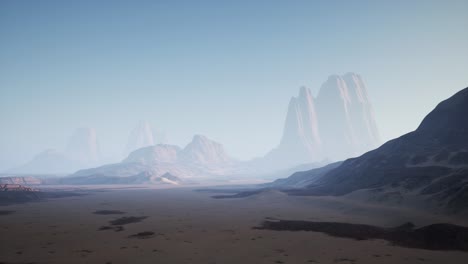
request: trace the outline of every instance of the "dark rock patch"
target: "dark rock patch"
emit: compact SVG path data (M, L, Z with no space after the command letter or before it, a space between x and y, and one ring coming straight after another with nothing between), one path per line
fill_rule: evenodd
M248 191L244 191L237 193L231 194L227 194L215 195L211 196L212 198L217 199L222 199L239 198L243 198L259 194L264 191L266 191L269 189L259 189L257 190Z
M123 217L113 220L112 220L108 222L112 225L124 225L133 223L137 223L142 221L147 218L147 216L143 216L139 217L130 216L128 217Z
M146 239L151 238L155 236L155 233L150 231L143 231L145 232L140 232L136 234L130 235L129 238L131 238Z
M81 249L83 250L79 250L76 252L83 253L92 253L93 251L86 249Z
M116 232L120 232L124 230L124 227L122 226L103 226L99 228L98 231L112 230Z
M94 211L93 214L104 215L117 215L124 214L127 212L123 212L118 210L96 210L98 211Z
M431 250L453 250L468 251L468 227L442 223L430 225L415 229L413 224L409 223L393 228L386 228L369 225L344 223L330 222L318 222L289 220L269 221L267 220L262 223L260 227L254 227L257 229L262 229L280 231L310 231L321 232L332 236L339 237L350 238L358 240L377 239L383 239L388 241L395 245L412 248L419 248Z
M25 203L32 202L38 202L50 199L64 198L69 197L82 196L88 194L84 192L66 191L44 191L26 190L24 191L0 191L0 205L8 205Z
M336 263L345 262L351 263L355 263L356 261L355 259L345 258L337 258L333 261Z
M8 215L13 213L16 211L6 210L0 210L0 216L3 215Z
M7 205L37 201L41 200L42 196L39 192L33 191L0 191L0 205Z

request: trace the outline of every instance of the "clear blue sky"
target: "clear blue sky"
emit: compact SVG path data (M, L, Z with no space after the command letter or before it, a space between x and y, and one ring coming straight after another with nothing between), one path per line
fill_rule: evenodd
M367 83L382 138L387 140L413 130L425 115L440 101L468 85L468 1L163 1L2 1L0 6L0 169L11 167L50 147L63 148L69 136L76 127L88 126L96 128L105 156L120 156L131 129L141 120L147 120L157 129L164 130L170 143L185 145L196 132L222 142L229 152L240 159L262 155L277 144L280 138L289 98L297 93L299 86L306 85L315 93L330 74L341 74L351 71L361 74Z

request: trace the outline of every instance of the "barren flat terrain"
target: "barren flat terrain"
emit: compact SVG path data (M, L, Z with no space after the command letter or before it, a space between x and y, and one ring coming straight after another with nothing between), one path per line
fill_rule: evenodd
M291 197L274 191L256 196L237 199L212 199L211 193L195 191L191 189L108 189L92 192L83 196L75 196L0 207L0 263L195 263L213 264L218 263L392 263L468 263L468 252L454 251L437 251L394 246L384 240L356 240L348 238L333 237L323 233L308 231L276 231L255 229L266 219L277 219L353 223L389 227L397 226L410 221L418 227L433 223L448 223L467 225L463 221L401 209L360 204L336 197Z

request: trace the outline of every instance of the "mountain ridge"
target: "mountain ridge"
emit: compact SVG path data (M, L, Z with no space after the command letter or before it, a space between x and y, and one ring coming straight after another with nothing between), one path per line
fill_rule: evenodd
M465 88L438 104L423 120L416 130L387 142L377 149L368 152L358 157L345 160L341 165L328 171L312 183L303 188L287 191L292 195L335 195L339 196L348 195L352 197L358 191L360 196L387 202L390 196L399 204L409 204L416 200L428 208L457 211L468 209L463 203L468 197L468 114L468 88Z

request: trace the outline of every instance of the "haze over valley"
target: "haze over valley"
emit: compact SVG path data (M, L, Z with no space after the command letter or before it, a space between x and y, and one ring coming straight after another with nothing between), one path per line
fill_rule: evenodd
M287 2L237 1L5 1L0 4L0 108L0 263L36 263L329 263L340 264L377 263L467 263L468 257L468 3L464 1L291 1Z

